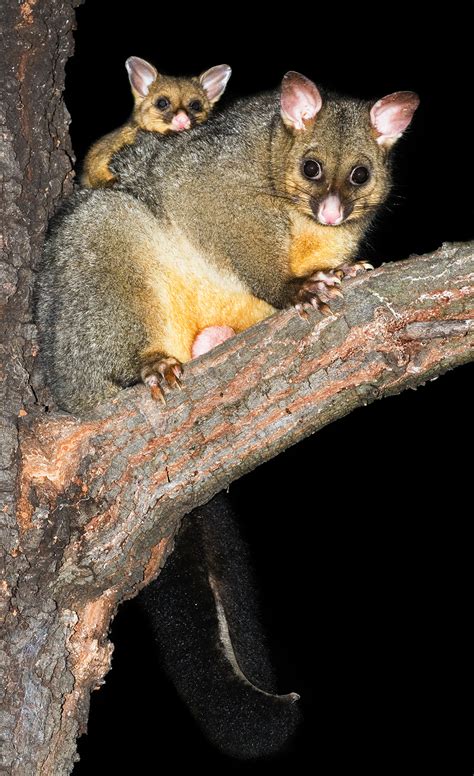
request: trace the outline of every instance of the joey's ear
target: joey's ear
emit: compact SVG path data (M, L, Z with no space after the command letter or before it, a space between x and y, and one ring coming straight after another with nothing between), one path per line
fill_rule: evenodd
M376 142L383 147L390 148L401 136L412 120L414 113L418 106L420 101L417 93L406 91L391 94L377 101L372 108L370 112L371 123L376 135Z
M132 56L127 59L125 65L128 72L130 83L135 96L143 98L148 94L150 86L158 78L158 73L152 65L146 61L138 57Z
M202 73L199 77L200 84L206 92L211 105L218 101L225 89L232 72L231 68L227 65L223 64L218 66L213 67Z
M291 129L299 131L305 129L308 122L312 122L322 107L322 99L318 89L314 83L303 75L294 71L289 71L284 76L281 87L281 115L285 125Z

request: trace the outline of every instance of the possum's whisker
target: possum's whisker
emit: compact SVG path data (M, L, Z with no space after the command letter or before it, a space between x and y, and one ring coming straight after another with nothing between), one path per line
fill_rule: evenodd
M285 192L263 187L258 187L246 186L247 190L252 191L258 194L266 195L266 196L279 198L294 202L295 199L293 195Z

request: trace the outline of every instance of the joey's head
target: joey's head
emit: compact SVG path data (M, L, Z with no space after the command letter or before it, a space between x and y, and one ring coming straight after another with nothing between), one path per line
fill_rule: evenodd
M151 63L137 57L131 57L125 62L135 102L133 116L137 124L143 129L164 134L186 130L206 121L213 107L224 92L231 73L231 68L227 65L215 66L204 72L200 76L187 78L166 76L158 73Z
M368 221L387 196L391 185L390 162L390 150L408 126L419 103L419 97L414 92L397 92L372 103L336 97L323 97L314 83L299 73L289 71L283 79L280 100L287 152L285 156L285 169L275 171L277 188L285 187L285 194L292 197L299 210L323 225L334 227L353 221Z

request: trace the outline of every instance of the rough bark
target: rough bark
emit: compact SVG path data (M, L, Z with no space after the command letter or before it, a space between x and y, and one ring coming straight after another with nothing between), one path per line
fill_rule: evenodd
M31 774L42 764L58 708L53 712L55 692L53 677L42 663L42 649L55 640L54 629L59 617L53 601L39 592L40 575L35 567L36 559L19 551L19 528L16 517L18 446L18 416L36 401L29 381L35 348L30 305L33 267L40 253L47 221L60 199L72 189L72 155L68 131L69 118L62 99L65 63L72 52L72 31L74 24L74 0L23 0L3 0L0 9L0 71L1 77L0 122L0 179L1 183L0 270L0 555L2 561L0 615L4 618L6 639L0 649L2 712L0 717L1 765L8 773ZM46 705L51 709L49 716L40 712ZM69 762L75 750L71 739Z
M473 319L474 262L472 245L446 246L434 254L385 267L345 284L345 299L327 319L312 310L305 319L293 311L282 312L187 367L183 392L170 395L166 408L155 404L141 385L129 390L85 419L47 412L31 386L35 344L30 305L33 270L40 251L46 224L59 199L72 189L71 152L67 131L68 119L62 100L65 63L72 50L73 0L6 0L0 13L5 34L2 49L5 92L0 108L2 125L2 209L0 283L3 316L0 322L1 369L0 490L2 495L0 549L3 554L2 608L4 640L0 654L4 707L0 720L3 766L7 773L53 775L70 773L75 756L75 737L85 729L90 691L101 682L110 664L111 646L106 639L109 623L120 601L133 595L159 572L182 516L236 478L331 421L376 398L414 386L472 358L474 331Z
M32 583L43 603L41 626L14 642L23 668L23 711L17 723L23 742L31 715L46 722L41 731L49 754L35 773L67 773L67 755L72 757L75 736L85 728L90 690L99 684L110 663L111 647L106 640L108 624L120 601L131 596L156 575L168 551L182 516L250 469L360 405L419 384L474 357L474 246L451 244L432 254L389 265L345 284L345 300L334 315L323 318L313 310L303 319L293 310L281 312L188 366L182 392L171 393L166 408L152 400L144 386L136 386L82 421L64 414L24 416L21 421L21 462L17 516L20 537L10 552L24 561L27 595L21 599L18 585L7 621L28 616Z

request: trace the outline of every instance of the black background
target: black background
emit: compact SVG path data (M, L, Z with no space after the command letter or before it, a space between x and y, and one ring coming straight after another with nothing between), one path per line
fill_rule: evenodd
M207 744L160 671L147 627L133 601L121 607L111 632L115 647L113 670L100 692L93 695L88 737L82 738L75 776L120 772L129 768L140 774L164 768L205 768L210 775L224 770L255 773L311 767L318 773L424 773L443 760L454 774L448 737L467 615L462 602L467 579L466 522L471 513L472 452L464 448L471 431L472 368L465 366L419 389L370 405L327 428L231 486L230 494L240 514L243 530L252 548L282 692L300 691L306 719L292 750L271 763L239 763L225 758ZM66 101L72 118L71 134L79 162L92 141L126 120L133 105L123 61L132 54L148 59L168 74L195 74L224 61L234 68L225 99L277 86L284 73L291 68L338 92L375 99L396 90L411 89L421 96L421 106L397 153L395 194L363 255L374 261L393 260L434 249L443 242L469 239L473 236L470 48L468 5L451 3L440 13L427 4L363 4L362 10L331 2L280 5L280 9L245 4L184 6L137 0L127 5L107 0L88 0L77 13L76 54L68 66Z

